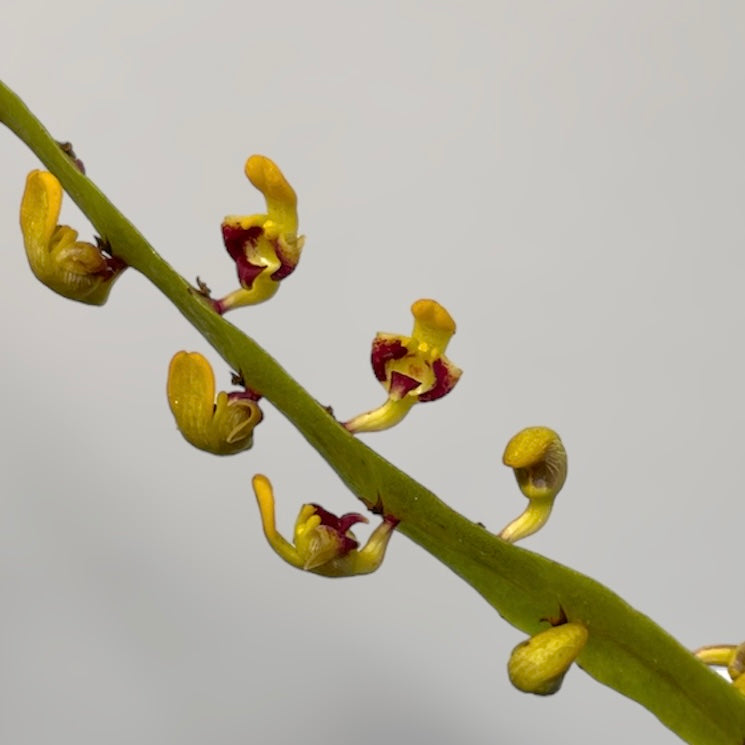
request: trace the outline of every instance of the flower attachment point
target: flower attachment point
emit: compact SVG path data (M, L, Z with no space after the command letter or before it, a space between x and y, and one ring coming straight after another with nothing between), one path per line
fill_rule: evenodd
M567 454L557 433L546 427L530 427L521 431L510 440L503 455L503 463L512 468L521 491L529 500L529 504L525 511L500 533L500 537L509 542L514 542L530 535L540 529L548 519L551 512L554 500L564 484L567 473Z
M257 304L269 299L276 293L280 281L293 272L298 263L305 238L297 235L298 226L297 199L294 190L274 162L262 155L252 155L245 163L245 173L252 184L265 196L267 213L248 216L227 216L222 223L222 233L225 246L230 256L235 262L241 288L231 293L221 300L211 301L216 311L221 314L240 306Z
M215 381L213 371L207 359L197 352L179 351L171 360L168 373L167 392L170 407L179 429L186 440L199 449L218 455L231 455L250 448L253 443L253 430L261 421L263 416L253 393L247 391L219 392L215 398Z
M516 646L512 651L508 664L508 675L513 685L521 691L538 695L551 695L558 691L569 668L586 644L589 633L583 624L569 622L543 631Z
M78 232L69 227L57 224L60 212L63 192L61 185L55 176L45 171L35 170L28 175L20 209L20 221L27 258L33 273L46 286L66 298L93 305L103 305L107 299L113 283L126 267L124 262L106 251L106 244L102 242L97 245L77 240Z
M380 408L358 415L343 425L352 433L383 430L393 426L403 419L415 403L432 401L442 397L453 389L462 373L444 354L447 346L456 329L455 323L446 309L434 300L422 299L415 302L410 308L415 320L411 337L379 332L373 341L371 359L374 374L388 393L388 399Z
M275 524L275 501L271 484L265 476L257 474L252 481L261 516L264 533L272 549L287 562L300 569L329 577L342 577L370 573L376 570L382 562L388 543L398 521L387 516L370 536L365 546L361 548L351 529L354 524L369 521L360 513L349 513L338 517L316 504L304 504L299 512L294 531L294 544L289 543L277 532Z

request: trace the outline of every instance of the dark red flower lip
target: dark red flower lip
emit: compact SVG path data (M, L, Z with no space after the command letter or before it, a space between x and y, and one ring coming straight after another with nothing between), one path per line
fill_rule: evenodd
M255 280L267 267L256 265L247 260L246 251L247 246L255 247L265 231L261 226L252 226L248 228L226 224L222 224L222 230L223 240L227 251L235 263L240 284L247 289L251 289Z
M223 222L222 229L223 240L227 251L235 263L239 280L242 286L247 289L251 289L256 278L265 270L267 266L251 263L247 257L247 247L255 248L265 233L264 227L256 225L247 228ZM271 240L272 246L280 265L271 275L271 279L278 282L290 275L295 269L297 265L297 257L285 250L280 240Z
M435 400L442 397L451 391L459 380L460 374L458 370L454 370L452 366L447 364L442 358L437 358L432 364L432 368L435 378L435 383L431 389L420 394L418 398L420 402L425 402Z
M274 247L275 253L280 262L281 266L271 275L271 278L276 281L280 281L290 275L295 269L297 265L297 257L288 255L288 252L284 250L281 241L274 241Z
M316 513L321 519L321 525L334 531L337 535L341 543L341 550L340 555L344 555L350 551L359 547L359 542L354 538L348 535L348 531L357 523L367 523L368 519L359 513L346 513L340 517L326 510L316 503L310 503Z
M408 350L400 339L388 339L377 336L373 342L371 356L371 361L374 373L377 379L383 383L386 379L386 363L400 359L408 354Z
M391 376L389 391L392 397L400 399L405 397L409 393L421 385L421 381L396 371L392 371Z

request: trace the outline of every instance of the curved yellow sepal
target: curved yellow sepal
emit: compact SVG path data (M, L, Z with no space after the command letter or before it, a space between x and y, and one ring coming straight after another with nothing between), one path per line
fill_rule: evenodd
M279 168L272 160L262 155L251 155L245 163L245 174L253 185L264 195L267 206L268 218L281 226L283 232L296 233L298 228L297 203L296 193Z

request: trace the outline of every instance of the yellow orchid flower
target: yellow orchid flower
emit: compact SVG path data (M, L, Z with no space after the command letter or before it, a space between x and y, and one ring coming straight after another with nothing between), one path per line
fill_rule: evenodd
M106 302L113 283L126 267L126 263L104 251L105 244L95 245L77 240L78 232L69 227L57 224L61 207L63 190L60 183L53 174L38 169L28 173L20 211L20 222L28 261L34 275L46 286L66 298L94 305L102 305Z
M370 536L365 546L361 548L351 529L354 524L369 521L360 513L349 513L338 517L316 504L304 504L299 512L294 531L294 543L290 543L277 532L275 524L275 501L271 483L264 475L256 474L252 481L261 516L264 533L272 549L285 561L300 569L329 577L342 577L370 573L376 570L382 563L389 540L398 522L395 518L386 517Z
M567 475L567 454L557 433L546 427L530 427L520 431L508 443L503 456L503 463L513 469L520 489L529 500L529 505L521 515L503 529L499 536L507 541L514 542L535 533L545 524L550 515L555 498L563 486Z
M208 361L200 353L180 351L173 357L169 366L167 388L169 404L179 429L186 440L199 449L218 455L231 455L250 448L253 443L253 430L261 421L263 416L253 394L249 391L219 392L215 398L215 380L213 371Z
M420 299L410 307L414 318L414 327L410 337L386 333L378 333L373 341L371 359L374 373L388 393L388 400L379 408L359 415L343 424L352 433L383 430L393 426L403 419L415 403L435 400L449 393L458 381L462 373L444 354L446 348L456 329L455 323L446 309L432 299Z
M241 288L221 299L211 301L216 311L221 314L240 306L257 304L269 299L276 293L280 281L293 272L299 260L305 238L298 235L297 197L293 189L273 160L260 155L252 155L245 163L245 173L252 184L265 196L267 213L248 216L227 216L222 223L222 233L225 246L229 254L235 262Z

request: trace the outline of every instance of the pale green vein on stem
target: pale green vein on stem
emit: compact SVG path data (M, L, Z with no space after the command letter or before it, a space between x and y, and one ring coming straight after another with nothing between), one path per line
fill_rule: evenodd
M232 368L241 371L248 383L285 415L335 471L351 491L370 506L381 499L387 512L401 519L399 529L473 586L508 622L530 634L546 626L540 619L558 616L562 609L569 619L586 624L590 638L578 662L594 678L642 704L686 741L698 745L745 745L745 697L699 661L667 633L604 586L575 571L525 549L504 542L451 509L437 497L344 430L265 350L189 292L189 284L156 253L146 240L87 177L79 173L39 121L10 89L0 82L0 120L24 141L85 213L101 236L109 241L114 252L161 290ZM505 667L509 650L493 649L492 654L504 657Z

